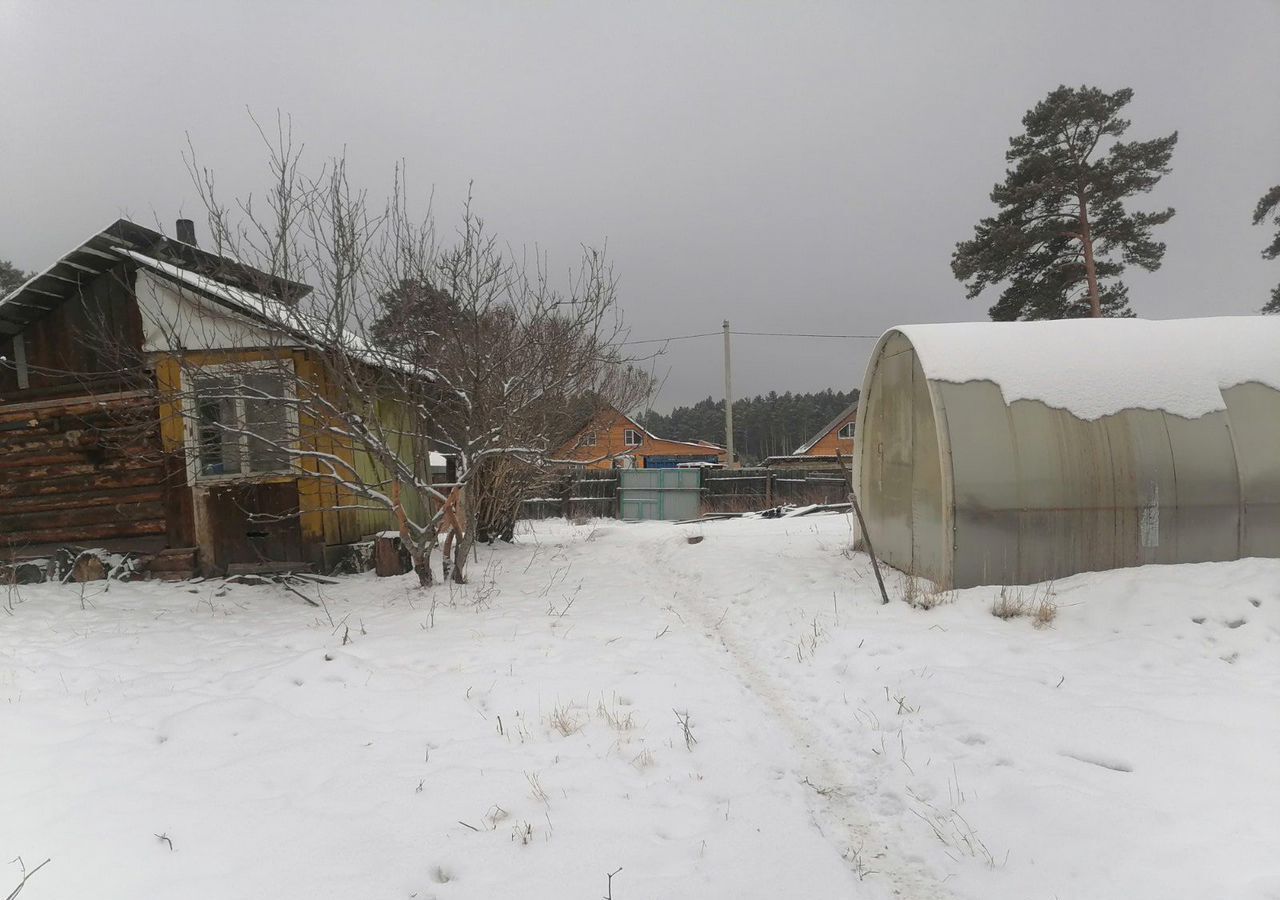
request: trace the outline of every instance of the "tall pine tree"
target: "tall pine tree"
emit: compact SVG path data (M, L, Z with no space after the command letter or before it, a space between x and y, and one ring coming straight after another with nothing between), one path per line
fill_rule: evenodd
M1094 87L1058 87L1023 117L1024 133L1011 139L1005 180L994 187L990 197L1000 212L979 222L972 240L958 243L951 263L955 277L965 283L970 299L994 284L1007 285L989 312L993 320L1021 320L1132 315L1120 276L1129 263L1152 272L1160 266L1166 245L1151 238L1152 227L1167 222L1175 214L1172 208L1150 213L1127 211L1124 201L1137 194L1150 191L1167 172L1178 133L1147 141L1119 142L1131 123L1118 115L1133 97L1128 87L1109 94Z
M1253 225L1262 224L1267 217L1274 214L1273 224L1277 225L1277 232L1270 245L1262 251L1262 256L1266 259L1275 259L1280 256L1280 184L1271 188L1258 202L1253 215ZM1272 290L1271 298L1262 309L1263 314L1280 313L1280 284Z

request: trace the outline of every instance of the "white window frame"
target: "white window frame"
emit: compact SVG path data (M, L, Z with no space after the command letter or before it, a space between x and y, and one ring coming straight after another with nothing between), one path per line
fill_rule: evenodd
M643 436L640 430L628 428L624 430L624 445L628 447L637 447L641 445L643 441ZM634 440L631 439L634 435Z
M582 446L592 447L597 446L598 442L597 434L593 431L585 435L582 440Z
M837 438L840 439L852 440L855 436L855 430L856 422L850 421L841 426L837 434ZM846 430L848 430L848 434L845 434Z
M201 471L199 412L194 380L204 377L243 374L246 370L257 369L284 375L284 392L289 402L285 404L285 424L291 435L298 435L298 415L296 405L296 367L292 357L260 360L231 362L194 366L181 372L182 397L188 484L246 481L296 473L295 467L287 464L281 469L245 472L244 467L249 458L248 447L249 435L243 434L238 436L241 471L236 473L206 474ZM237 420L242 423L245 418L243 400L237 400ZM297 441L289 441L287 446L296 447Z

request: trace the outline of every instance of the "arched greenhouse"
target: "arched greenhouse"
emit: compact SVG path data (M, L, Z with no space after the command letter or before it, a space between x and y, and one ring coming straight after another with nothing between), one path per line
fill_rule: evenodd
M1280 556L1280 316L1153 321L1130 319L919 325L892 329L882 336L868 364L857 421L856 482L876 555L903 571L928 578L943 587L1032 583L1085 571L1158 563L1178 563Z

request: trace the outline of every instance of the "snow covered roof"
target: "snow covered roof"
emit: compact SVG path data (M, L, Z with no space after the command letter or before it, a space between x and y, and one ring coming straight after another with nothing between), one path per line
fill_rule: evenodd
M914 347L923 372L929 380L956 383L986 380L997 384L1007 404L1019 399L1036 400L1067 411L1082 419L1094 420L1130 408L1160 410L1191 419L1226 408L1221 391L1243 383L1258 382L1280 391L1280 317L1240 316L1167 320L1119 319L1082 319L1036 322L993 322L909 325L890 330L905 335Z
M237 261L167 237L162 233L124 219L120 219L76 245L48 267L0 299L0 333L16 334L77 292L81 284L96 278L121 262L120 251L141 251L152 257L180 262L186 269L216 273L220 282L235 285L257 284L300 297L310 290L309 286L274 277Z
M855 400L822 428L812 436L809 440L793 451L793 456L801 456L807 454L823 437L850 417L857 411L859 401Z

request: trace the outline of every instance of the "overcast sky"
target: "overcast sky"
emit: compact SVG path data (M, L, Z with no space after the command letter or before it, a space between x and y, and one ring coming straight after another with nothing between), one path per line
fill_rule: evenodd
M449 226L471 180L481 213L510 243L540 246L567 269L582 243L609 242L633 339L717 330L725 317L741 330L873 334L905 322L983 319L994 296L969 301L949 271L950 252L992 208L987 194L1004 169L1003 153L1024 112L1059 83L1133 88L1131 139L1181 132L1170 177L1138 207L1176 206L1175 220L1158 232L1169 248L1160 272L1128 274L1133 309L1151 318L1255 312L1280 278L1280 265L1259 258L1268 235L1248 223L1253 204L1280 174L1280 0L1082 2L606 3L262 2L0 0L0 257L34 270L121 215L170 230L178 213L202 217L181 156L187 133L227 194L260 190L266 180L261 147L246 114L288 113L315 160L346 147L355 178L382 195L396 159L405 158L414 190L434 193L437 218ZM734 343L735 393L859 387L871 341L739 337ZM657 367L668 376L655 408L722 394L721 341L674 342Z

